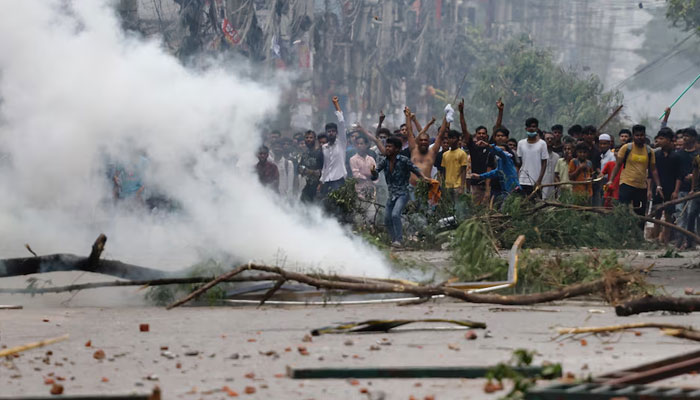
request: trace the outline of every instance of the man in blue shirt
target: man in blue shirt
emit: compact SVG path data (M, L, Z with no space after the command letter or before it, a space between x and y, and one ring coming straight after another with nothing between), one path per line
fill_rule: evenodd
M501 201L508 195L514 192L521 190L519 180L517 168L519 161L516 154L508 148L507 144L509 135L509 130L503 127L498 127L494 136L496 144L489 144L483 141L476 142L476 145L480 147L490 147L490 151L496 155L497 159L497 168L482 174L472 174L472 178L477 179L493 178L497 176L498 180L497 190L493 192L493 196L497 201Z
M426 179L418 167L413 164L409 158L399 154L402 147L402 141L398 138L394 136L387 139L385 149L385 158L381 158L378 163L378 167L371 170L371 176L372 180L377 180L379 172L385 171L385 177L389 193L385 210L385 221L392 243L392 247L400 247L402 240L402 231L401 214L408 200L408 187L410 174L413 173L421 179Z

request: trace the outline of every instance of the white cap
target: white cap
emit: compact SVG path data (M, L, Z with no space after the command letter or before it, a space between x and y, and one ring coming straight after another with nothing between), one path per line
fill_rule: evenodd
M606 133L599 135L599 141L610 141L612 140L609 134L604 134Z

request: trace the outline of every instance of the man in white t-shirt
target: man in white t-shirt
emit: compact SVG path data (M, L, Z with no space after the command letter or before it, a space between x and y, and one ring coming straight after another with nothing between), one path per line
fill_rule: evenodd
M340 107L338 97L334 96L332 99L336 112L338 124L332 123L326 124L325 129L329 141L321 146L323 155L323 165L321 173L321 197L326 198L330 192L334 191L342 187L345 183L345 178L347 174L346 167L347 134L343 112Z
M541 185L546 170L547 162L549 155L545 141L540 139L538 132L538 120L532 117L527 119L525 123L526 127L527 138L518 141L517 154L521 159L522 164L519 173L519 181L524 195L528 196L534 191L536 187Z

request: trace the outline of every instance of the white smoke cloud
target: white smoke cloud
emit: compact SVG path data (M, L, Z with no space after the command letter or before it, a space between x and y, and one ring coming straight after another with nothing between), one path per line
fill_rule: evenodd
M288 266L321 267L350 274L388 276L382 256L348 233L332 219L323 216L319 210L288 207L259 185L253 167L259 139L260 122L277 111L280 89L243 78L229 66L214 66L198 71L185 68L155 40L146 41L129 36L120 30L118 21L108 1L0 1L0 247L0 257L24 256L23 244L29 242L38 253L67 252L85 254L98 233L103 232L109 237L106 256L163 269L178 269L212 255L231 254L244 261L276 262L281 254ZM147 187L157 187L182 205L183 212L159 216L113 208L109 199L111 189L104 168L108 157L131 158L135 149L148 151Z

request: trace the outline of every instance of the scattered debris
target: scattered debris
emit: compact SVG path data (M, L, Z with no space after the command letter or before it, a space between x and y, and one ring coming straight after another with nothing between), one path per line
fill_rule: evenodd
M468 340L473 340L477 339L477 334L473 330L469 330L466 334L465 332L465 339Z
M55 395L59 395L63 394L64 390L64 389L63 385L55 383L53 383L50 390L50 394Z
M47 339L37 342L33 342L18 346L6 349L0 350L0 357L12 356L21 352L32 349L41 347L68 339L70 335L66 334L65 335L58 337Z
M0 310L19 310L23 309L23 306L19 305L0 305Z
M227 386L223 386L222 389L222 391L228 395L230 397L237 397L239 396L238 393L233 390Z
M149 324L145 323L143 323L139 325L139 331L142 332L149 332L150 329Z
M97 360L101 360L105 358L106 356L104 351L100 349L94 352L93 357L93 358Z

